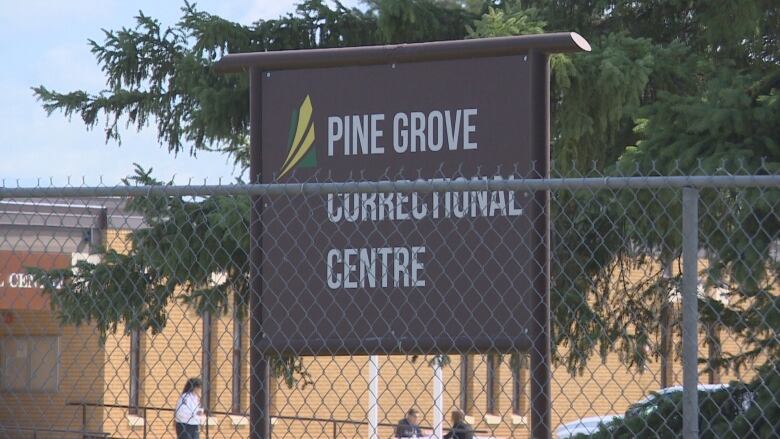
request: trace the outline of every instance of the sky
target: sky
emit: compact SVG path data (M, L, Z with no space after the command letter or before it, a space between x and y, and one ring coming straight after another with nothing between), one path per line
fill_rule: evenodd
M70 120L57 111L49 117L32 93L31 87L39 85L61 92L80 90L96 92L104 88L105 79L87 45L87 39L102 40L102 29L115 29L132 25L139 10L160 20L165 25L173 25L181 15L182 0L0 0L0 139L0 183L6 186L63 185L68 182L113 185L133 172L133 163L153 168L155 177L166 181L172 179L179 184L226 181L233 181L239 172L226 156L216 153L198 152L197 157L191 157L186 151L175 156L158 143L154 126L138 131L133 128L122 131L122 145L112 141L106 143L101 124L89 131L77 115ZM274 18L293 10L299 0L202 0L197 2L199 9L246 24L262 19ZM357 5L357 0L341 2L348 6Z

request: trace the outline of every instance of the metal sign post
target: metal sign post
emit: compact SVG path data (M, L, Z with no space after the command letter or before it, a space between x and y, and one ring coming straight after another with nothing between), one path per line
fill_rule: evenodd
M263 209L263 198L254 195L251 200L250 231L250 280L251 290L249 299L250 315L250 395L249 399L250 427L250 437L254 439L267 439L271 437L270 406L270 375L268 354L260 348L263 337L262 318L264 314L262 299L263 283L262 269L263 261L263 247L262 243L263 229L262 217ZM258 183L262 167L261 141L262 131L262 91L259 79L260 73L252 68L250 76L250 182Z
M551 363L550 290L550 244L549 191L535 191L534 195L537 205L543 206L543 214L535 218L534 230L541 234L542 245L535 247L534 259L541 265L542 275L535 278L533 293L529 295L531 312L529 327L532 343L529 354L531 373L530 393L531 403L531 438L542 439L550 438L552 434L551 413L552 396L550 383L552 367ZM535 155L534 160L543 167L544 176L549 178L550 156L550 79L548 55L533 48L528 54L530 63L528 82L531 92L529 109L531 141Z

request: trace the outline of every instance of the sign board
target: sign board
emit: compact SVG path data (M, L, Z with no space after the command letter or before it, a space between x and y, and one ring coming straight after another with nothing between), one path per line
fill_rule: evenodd
M551 437L549 289L549 223L546 193L523 194L475 190L465 194L344 194L253 197L250 230L250 306L255 324L251 325L250 437L270 438L267 353L297 355L328 354L480 352L530 349L531 377L531 437ZM214 66L219 73L250 71L250 175L267 183L450 178L545 177L549 160L549 54L591 50L588 42L574 32L380 46L228 54Z
M527 324L530 317L530 295L544 293L535 290L534 282L544 275L545 261L538 260L533 251L543 244L544 230L535 230L545 207L532 194L507 191L473 191L441 193L382 193L268 197L263 207L263 332L273 349L315 353L421 351L464 351L528 348ZM531 142L531 113L543 109L532 108L528 56L507 56L333 68L312 68L256 73L262 75L262 177L264 183L294 183L320 181L541 177L547 169L547 145Z
M49 310L50 306L48 298L42 294L43 288L35 282L32 275L28 273L27 268L33 267L47 270L65 268L71 264L71 255L60 253L45 253L0 251L0 310Z

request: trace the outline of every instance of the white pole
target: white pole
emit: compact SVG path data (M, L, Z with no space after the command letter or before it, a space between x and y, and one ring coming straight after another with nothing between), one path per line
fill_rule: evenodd
M379 361L378 356L374 355L369 357L369 389L368 393L369 397L368 408L368 439L379 439L378 424L378 389Z
M434 437L437 439L441 439L443 436L443 423L444 419L443 412L443 373L440 359L436 358L434 361L434 388L433 392L434 408Z

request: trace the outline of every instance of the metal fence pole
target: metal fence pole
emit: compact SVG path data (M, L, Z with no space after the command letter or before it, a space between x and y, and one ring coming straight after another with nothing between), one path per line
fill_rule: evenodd
M262 269L263 250L262 243L263 226L261 219L264 200L258 196L252 196L250 224L250 235L252 240L250 244L250 298L249 302L250 334L250 394L249 398L250 428L250 439L270 439L271 433L269 388L270 380L268 356L258 348L263 335L262 328L263 305L261 299L263 286ZM250 69L250 117L251 121L250 136L250 182L257 183L262 170L261 155L261 114L262 110L261 91L261 72L256 69Z
M697 290L698 282L698 211L699 193L697 189L691 188L683 188L682 212L683 218L682 251L683 272L682 280L683 326L682 330L683 356L683 438L688 439L698 438L698 346L698 294Z
M542 233L533 254L537 262L541 264L541 276L537 274L533 282L534 291L529 302L531 317L529 328L532 344L530 351L531 381L530 385L531 397L531 438L536 439L548 439L552 437L551 413L552 403L551 387L552 367L551 363L550 282L550 200L549 191L535 191L534 202L540 213L533 219L535 231ZM536 178L549 178L550 137L549 110L550 94L549 81L550 70L548 55L532 49L528 55L530 73L529 77L530 97L532 112L530 135L533 151L545 151L534 158Z

